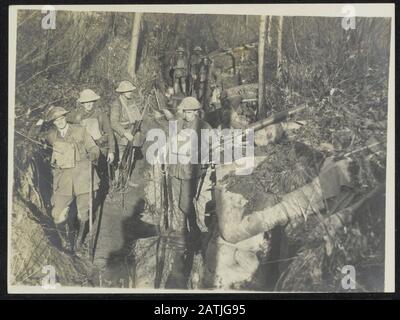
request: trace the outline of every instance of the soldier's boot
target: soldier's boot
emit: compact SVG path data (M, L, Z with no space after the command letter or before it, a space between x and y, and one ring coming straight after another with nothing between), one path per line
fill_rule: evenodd
M68 253L72 252L71 251L70 239L69 239L67 230L66 228L67 222L61 222L63 223L56 224L56 230L59 237L60 243L60 247L59 249Z
M85 237L86 225L87 221L79 221L79 226L77 234L75 239L75 243L74 247L75 253L79 256L84 255L85 251L84 244Z

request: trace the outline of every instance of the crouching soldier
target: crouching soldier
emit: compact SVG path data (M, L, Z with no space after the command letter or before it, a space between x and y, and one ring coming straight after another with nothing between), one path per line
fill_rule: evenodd
M140 103L136 97L134 97L134 92L137 88L129 81L124 80L120 83L116 90L120 95L112 104L110 114L111 127L115 131L118 148L118 168L120 167L124 152L129 142L132 142L134 149L134 157L136 157L139 151L138 149L141 145L141 136L140 131L134 132L134 128L137 122L141 120ZM116 172L116 177L121 183L119 175L120 175L119 169ZM132 186L136 185L133 183L128 183ZM129 182L128 177L126 177Z
M80 94L78 102L82 105L67 115L67 121L72 123L79 124L86 128L87 131L93 139L100 150L100 154L97 168L101 181L100 189L104 196L107 192L110 178L109 175L108 164L112 164L114 160L115 150L115 140L108 115L97 106L94 103L101 98L95 92L89 89L85 89Z
M53 170L53 201L52 215L64 249L70 251L69 235L67 235L66 226L68 222L69 212L70 206L74 199L76 200L79 224L75 239L75 251L81 251L85 236L87 223L89 219L89 208L92 195L91 192L98 190L99 182L99 178L95 170L92 170L92 164L97 162L100 152L98 147L84 127L73 124L68 124L66 117L68 111L61 107L54 107L50 110L47 121L54 124L54 128L50 129L47 133L45 138L52 148L52 154L51 163Z
M196 213L194 203L199 183L204 169L201 163L201 151L202 142L200 141L202 129L211 129L210 125L200 118L201 103L194 97L185 97L177 108L182 112L182 116L177 118L177 139L178 143L177 152L177 164L168 164L169 186L170 189L168 193L173 207L172 212L172 217L169 218L168 237L171 244L172 250L174 256L170 273L166 282L166 288L186 288L191 268L190 264L195 250L199 247L200 237L200 229L197 223ZM180 152L180 142L187 145L186 132L190 129L196 132L197 140L193 140L192 136L189 137L191 146L189 153L184 155L185 159L189 156L190 160L188 164L185 160L180 162L181 157ZM193 152L197 152L198 157L196 162L192 162ZM193 151L192 147L198 149Z

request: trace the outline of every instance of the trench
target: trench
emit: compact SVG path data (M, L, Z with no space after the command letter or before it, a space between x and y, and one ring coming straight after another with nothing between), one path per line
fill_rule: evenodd
M156 226L142 221L141 216L145 207L144 191L145 181L143 178L143 172L146 165L144 159L140 159L136 163L131 180L138 186L129 188L126 193L122 193L114 191L109 192L100 211L100 217L93 263L99 270L99 284L103 287L133 287L133 280L135 276L135 258L131 251L134 243L137 239L151 237L157 235Z

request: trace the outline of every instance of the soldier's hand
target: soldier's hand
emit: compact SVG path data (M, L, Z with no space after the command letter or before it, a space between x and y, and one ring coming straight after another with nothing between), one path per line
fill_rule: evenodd
M109 154L108 152L107 158L107 162L111 164L114 160L114 153L110 152Z
M166 109L162 109L162 113L163 112L166 119L168 120L172 120L174 117L174 116L170 111Z
M129 132L125 132L124 134L125 138L126 138L130 141L134 140L133 139L133 135Z

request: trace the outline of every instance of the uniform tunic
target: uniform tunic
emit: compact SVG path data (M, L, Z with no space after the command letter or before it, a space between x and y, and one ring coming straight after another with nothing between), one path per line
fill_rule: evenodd
M90 175L88 154L95 154L97 159L99 155L99 149L92 138L87 132L85 128L79 125L69 124L65 135L63 138L59 131L55 129L48 132L46 139L50 145L54 147L53 154L53 160L55 157L54 152L61 153L56 157L70 156L62 153L62 151L57 149L58 143L68 143L74 151L74 163L73 167L67 168L58 167L57 163L53 164L53 187L54 197L53 195L54 207L52 213L54 219L56 223L61 223L65 221L67 217L69 205L76 196L79 218L84 221L88 219L88 204L90 189ZM92 191L98 190L99 182L99 177L93 169Z
M122 95L112 102L110 116L111 127L116 133L117 142L119 146L126 146L128 143L128 141L123 134L127 131L130 133L135 123L141 119L141 115L139 107L139 101L133 98L130 100L125 99ZM134 145L140 145L140 133L137 133L134 137Z
M188 75L188 65L189 67L188 58L185 56L176 56L171 59L171 69L173 73L173 78L175 79L186 78Z
M188 122L183 119L178 119L178 135L181 129L194 129L198 135L198 154L199 156L197 164L187 163L189 164L183 164L179 163L179 157L177 164L168 164L168 171L170 191L170 200L172 204L172 215L169 219L170 223L170 231L178 236L182 236L191 231L187 229L187 224L189 221L189 229L197 229L194 205L193 201L195 197L199 180L203 172L202 165L200 161L200 147L201 143L200 138L200 129L207 129L211 128L208 123L200 119L192 122ZM180 148L178 144L178 150Z
M168 194L172 209L168 218L168 240L167 249L173 253L172 263L166 283L166 288L186 288L188 276L191 269L191 263L195 248L199 242L200 230L198 226L194 204L194 200L196 195L199 180L202 174L201 153L201 129L211 129L211 126L206 122L198 118L190 122L178 117L177 124L178 136L181 129L192 129L197 132L198 142L198 163L181 164L178 157L178 164L168 164L168 172L169 178L168 183L169 187ZM178 140L178 153L180 148Z
M67 121L76 124L80 124L84 127L87 120L93 119L97 121L98 126L101 137L96 137L92 136L96 143L99 147L103 154L108 153L115 153L115 141L109 118L106 113L98 108L93 108L91 111L87 112L83 106L74 111L70 112L67 116Z

